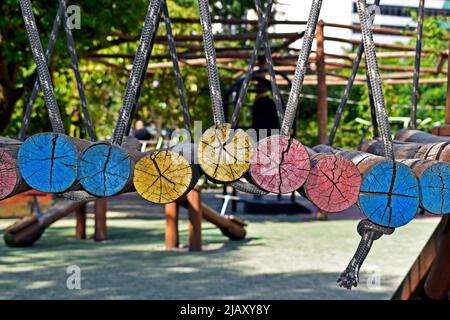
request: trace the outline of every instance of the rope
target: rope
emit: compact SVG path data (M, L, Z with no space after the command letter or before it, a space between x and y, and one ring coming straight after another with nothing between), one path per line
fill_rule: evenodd
M39 77L37 76L33 86L33 88L27 104L24 116L20 130L18 136L18 140L24 140L29 126L33 109L34 104L37 98L39 90ZM50 62L50 56L52 55L56 41L64 9L60 6L59 6L52 28L45 53L45 58L48 66Z
M261 0L256 0L256 9L258 17L260 29L264 30L263 31L263 41L264 53L266 60L268 73L269 75L274 102L276 106L278 117L280 124L284 116L284 105L281 94L280 90L276 82L276 73L274 69L274 64L272 58L272 54L269 40L267 30L268 23L270 16L270 11L266 6L266 13L264 18ZM272 0L269 0L267 6L272 5Z
M71 30L67 25L68 17L67 15L66 4L64 0L59 0L59 5L45 53L47 67L50 63L50 58L53 52L59 29L62 20L64 20L64 27L73 70L75 75L78 90L85 122L86 128L90 137L91 141L95 141L95 136L89 113L87 106L87 102L81 76L79 71L77 53L76 54L75 44ZM17 139L24 140L28 129L33 109L39 90L39 81L37 77L33 86L32 92L28 101L23 121Z
M281 127L281 134L284 135L289 136L295 119L300 95L302 90L304 77L307 69L308 60L311 50L312 43L314 38L317 23L322 3L322 0L313 0L310 13L306 27L302 45L300 52L290 93Z
M176 49L176 45L172 31L171 23L168 9L167 4L165 0L162 0L162 11L164 15L164 21L166 29L171 59L173 64L176 83L180 100L181 108L183 116L185 129L187 130L192 141L193 138L191 124L189 113L186 100L184 87L179 65L179 61Z
M209 85L209 89L211 97L213 115L215 125L225 123L225 118L221 93L219 75L216 60L216 55L212 30L211 19L208 2L207 0L199 0L198 2L203 39L204 43L205 57L207 66Z
M425 0L420 0L418 10L418 21L416 41L415 57L415 61L413 79L413 86L411 108L411 129L417 129L417 109L419 89L420 66L421 62L422 40L423 30L424 12Z
M137 100L139 96L140 91L151 53L152 41L157 30L158 19L160 15L161 4L161 0L151 0L148 9L146 16L145 21L140 40L124 95L123 104L118 118L116 127L113 134L113 144L121 145L124 135L130 129L132 118L135 112Z
M264 52L266 59L267 65L267 69L269 74L271 86L276 107L279 121L281 122L284 117L284 110L282 98L281 93L277 84L276 83L276 74L274 68L268 35L266 31L270 14L272 2L271 0L268 1L265 13L264 15L262 8L262 4L260 0L256 0L256 9L258 16L259 23L259 27L262 33ZM254 185L240 181L238 181L231 184L236 190L247 193L260 195L264 195L269 193ZM247 77L243 80L251 78L251 74L247 74ZM258 32L257 38L258 40L259 33ZM260 46L255 45L255 48Z
M68 25L68 18L65 0L59 0L60 7L64 8L63 9L63 15L64 21L63 25L64 27L69 54L71 59L72 67L74 72L82 110L84 118L85 126L91 141L95 141L95 135L92 123L90 118L87 101L83 84L81 76L79 69L78 57L76 51L75 44L72 32Z
M333 126L330 133L328 143L331 147L334 143L337 130L338 129L343 115L344 109L346 106L348 101L349 95L352 89L357 73L359 66L361 62L364 51L364 46L361 42L361 45L359 46L357 54L352 66L351 74L348 80L344 93L342 97L338 108L336 114ZM373 100L371 92L371 88L369 86L369 98L372 108L372 102ZM375 6L379 6L380 0L376 0L374 3ZM377 131L374 126L374 132ZM366 71L366 75L368 78L368 74Z
M365 49L366 65L373 94L376 118L380 128L381 137L383 144L385 157L390 160L394 160L393 144L389 122L386 110L385 101L382 86L382 80L379 72L379 68L374 45L373 34L369 20L370 18L366 2L365 0L357 0L357 5L361 28L363 43Z
M240 112L242 108L245 97L247 93L250 82L252 78L254 65L255 66L261 44L264 42L264 47L268 47L264 41L264 34L267 27L267 20L270 15L271 10L272 6L272 0L268 0L268 1L264 15L262 12L261 2L256 1L256 6L258 14L259 24L259 29L257 34L255 43L248 65L245 77L240 89L236 105L235 104L234 112L232 116L231 125L232 128L236 128Z
M133 119L137 109L137 104L139 99L140 91L142 88L143 84L146 74L147 71L145 67L142 71L142 72L140 80L140 84L138 88L138 92L136 96L135 100L133 104L131 113L130 120L127 125L126 129L125 134L127 137L129 135L131 130L132 120ZM159 26L160 19L161 15L161 10L157 16L156 28L155 32L154 32L150 42L149 51L151 53L153 49L154 42ZM148 54L145 64L146 66L147 67L151 57L151 54Z
M64 133L65 131L54 92L54 91L46 59L39 36L30 0L20 0L20 4L25 25L28 37L31 47L34 59L37 66L38 79L43 92L51 123L54 132L59 133Z

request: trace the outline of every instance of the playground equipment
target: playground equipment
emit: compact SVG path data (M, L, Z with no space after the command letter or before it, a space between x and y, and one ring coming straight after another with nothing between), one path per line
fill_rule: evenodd
M27 33L37 67L38 78L45 100L54 133L43 133L27 138L18 151L18 164L24 180L31 187L39 191L60 193L67 191L74 191L79 189L76 185L78 152L89 142L69 137L64 135L64 126L60 114L48 68L47 62L45 58L32 10L32 6L30 0L22 0L20 3ZM74 70L78 72L78 66L73 45L73 37L68 43L71 54ZM60 1L60 6L64 12L63 17L67 19L64 1ZM93 130L88 130L92 135L90 139L94 140ZM87 112L86 105L82 103L82 107ZM85 125L90 126L89 119ZM81 80L79 74L76 80ZM68 29L65 25L66 34ZM79 84L79 89L83 87Z
M449 277L443 277L449 268L450 258L449 251L450 253L450 223L449 216L447 213L442 219L429 239L392 297L392 299L399 300L431 299L436 300L441 300L448 299L448 293L450 289ZM449 136L437 136L419 131L415 130L406 129L399 131L396 135L397 140L409 142L416 142L420 141L425 143L442 142L449 141ZM446 133L449 124L447 121L447 126L439 127L432 131ZM446 202L437 200L447 198L435 196L434 199L438 205ZM450 104L446 105L446 115L450 115ZM450 91L447 91L448 96Z
M39 88L39 75L35 82L27 104L24 118L18 136L18 141L10 141L5 144L5 139L0 145L3 151L0 151L3 156L2 166L6 164L1 174L2 178L3 190L0 199L12 196L30 188L25 182L18 169L18 164L17 160L18 155L18 151L26 135L30 120L34 104L36 100ZM61 22L64 21L64 28L68 47L75 76L87 130L93 138L93 131L87 109L87 104L82 82L81 77L79 73L78 62L72 34L66 23L67 17L65 1L59 0L59 7L54 22L44 58L41 50L40 62L44 61L48 62L52 54ZM58 119L52 122L57 126ZM58 118L57 114L50 117L52 118ZM33 29L33 21L31 21L31 28ZM36 33L34 29L30 32Z
M46 211L48 212L25 217L4 230L4 240L6 245L10 247L27 247L32 245L38 241L47 228L51 226L55 222L75 212L77 220L76 235L76 239L86 239L86 233L84 231L87 201L77 201L66 199L62 199ZM106 239L106 226L101 223L106 220L100 218L106 215L106 202L105 199L96 201L95 210L96 218L94 240L101 241Z
M202 251L201 223L202 218L219 228L223 234L231 240L241 240L245 238L246 232L244 227L248 224L237 217L230 215L221 215L213 209L202 202L201 197L201 191L195 188L188 193L183 199L165 205L166 226L165 237L165 243L166 249L174 249L179 247L179 234L178 229L179 211L179 207L182 206L188 209L188 222L189 242L188 246L190 251Z
M200 170L196 160L197 145L193 143L193 138L188 107L186 102L184 86L181 76L175 42L172 32L171 23L166 1L162 1L162 9L169 47L170 55L174 69L174 73L179 95L184 122L185 129L188 134L188 140L177 145L170 150L163 150L154 152L142 158L136 165L134 176L134 184L138 193L146 200L157 203L168 203L180 199L193 189L197 182L200 176Z
M266 30L272 4L270 0L263 14L261 0L256 0L259 30L244 80L240 89L231 123L225 123L216 57L207 0L199 0L200 14L214 121L215 125L203 134L198 150L192 140L171 148L142 153L136 144L127 145L123 138L129 131L159 23L160 15L164 14L167 36L186 128L192 138L189 118L166 1L150 0L148 12L124 97L123 104L112 142L95 142L72 138L65 135L43 52L38 36L29 0L20 0L34 57L38 67L39 82L44 92L54 132L35 135L25 141L19 149L20 141L2 139L2 181L11 181L3 193L6 197L27 189L16 170L15 157L18 152L20 172L29 186L56 193L79 191L92 198L110 196L136 189L143 198L151 202L166 204L166 244L168 248L178 246L177 218L179 205L186 206L190 214L190 250L201 250L201 217L217 225L229 239L242 239L245 235L245 223L234 217L224 218L202 203L199 191L193 189L202 170L211 180L230 184L238 190L254 194L302 192L321 209L328 212L336 212L346 209L357 201L362 211L368 217L358 224L357 231L361 236L361 241L353 258L338 281L340 285L349 289L357 285L359 270L374 241L384 235L392 234L396 228L405 225L413 219L419 206L435 214L449 214L446 185L449 177L449 158L448 139L440 140L433 136L409 130L397 134L397 139L406 141L393 141L385 107L384 97L366 1L357 0L357 8L361 23L362 42L353 65L352 72L339 108L328 146L318 145L310 151L291 136L291 132L307 67L322 1L313 1L285 112L276 82ZM273 135L260 140L255 150L251 138L241 129L234 131L249 83L253 76L253 69L261 44L264 48L278 117L281 122L281 135ZM363 152L343 150L332 146L338 125L364 51L366 62L366 79L369 87L372 122L376 139L363 146ZM66 201L60 204L61 208L53 208L45 219L29 218L7 230L9 245L29 245L36 241L48 225L84 204ZM411 112L411 127L415 129L423 15L423 11L419 20L415 57L414 84ZM319 75L325 72L324 63L318 46L317 59ZM438 265L430 271L431 283L436 283L436 275L443 267ZM80 213L78 229L81 234L84 229ZM194 156L198 156L200 167L195 165ZM249 183L239 180L242 176L248 178ZM447 248L445 241L440 250ZM449 128L441 128L442 133Z
M253 182L260 188L269 192L278 193L290 193L300 188L305 182L310 170L310 160L307 151L299 141L290 137L291 131L296 114L299 98L302 88L304 76L306 72L307 64L321 7L323 1L313 1L312 4L301 49L300 50L298 61L286 109L281 118L281 135L273 135L258 141L256 149L255 159L250 167L249 174Z
M232 125L225 122L218 70L216 60L216 56L209 9L209 5L207 0L199 0L198 2L204 47L208 73L208 80L212 106L212 111L214 119L214 126L206 130L203 134L200 140L198 150L198 158L199 164L203 172L211 179L218 182L233 182L241 178L248 169L253 155L253 142L251 138L247 133L240 129L234 130Z

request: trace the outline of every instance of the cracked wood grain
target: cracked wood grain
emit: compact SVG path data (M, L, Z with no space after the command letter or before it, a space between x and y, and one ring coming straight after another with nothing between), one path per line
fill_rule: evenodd
M361 210L369 220L381 226L395 228L406 224L412 220L416 215L419 204L419 183L414 173L409 167L402 163L388 161L384 157L358 151L350 151L321 145L313 148L317 152L329 153L345 157L356 165L362 176L362 182L358 199L358 203Z
M77 177L78 157L78 152L81 147L75 140L63 134L49 133L41 133L32 136L24 141L18 152L18 163L21 174L26 183L32 188L44 192L48 192L59 193L67 191L75 185Z
M401 160L399 161L412 169L419 181L420 193L420 203L421 207L430 213L438 215L450 214L450 166L448 163L430 160L409 159L405 160Z
M241 129L232 130L230 124L218 124L206 130L201 137L198 149L198 156L199 164L203 172L211 179L218 182L232 182L238 180L248 171L253 154L253 142L251 137Z
M351 161L341 156L330 154L316 154L311 156L312 167L310 173L304 186L304 190L309 200L313 203L320 209L330 213L343 211L349 208L357 202L360 189L362 182L362 177L356 165Z
M310 170L310 161L308 153L304 146L295 139L282 135L274 135L263 139L258 142L249 172L251 180L260 188L267 191L280 194L293 192L301 187L305 182Z
M29 189L29 188L24 181L21 176L18 166L17 158L17 154L22 142L18 140L0 137L0 200L8 198L17 194L25 191Z
M192 166L187 159L178 153L170 150L158 150L144 156L135 164L133 181L134 186L138 194L144 199L153 203L164 204L178 200L184 196L192 189L196 182Z
M116 145L106 142L100 142L86 148L80 155L79 170L79 181L84 190L96 196L103 197L113 196L123 192L129 188L132 182L132 171L134 164L134 160L126 150Z

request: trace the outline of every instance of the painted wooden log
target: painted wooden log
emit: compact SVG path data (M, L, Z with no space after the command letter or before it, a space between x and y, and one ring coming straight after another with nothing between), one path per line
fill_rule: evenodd
M419 204L419 185L416 177L409 167L401 163L388 161L383 157L363 152L343 150L321 145L313 148L317 152L332 153L346 158L352 161L357 167L362 176L362 182L358 200L359 207L369 220L379 225L394 228L404 225L411 221L416 215Z
M448 187L450 184L450 166L448 163L430 160L408 159L399 161L412 169L419 181L420 193L420 204L422 208L433 214L442 215L450 213L450 188Z
M273 135L259 141L250 168L249 173L251 181L260 188L266 191L280 194L293 192L301 187L305 182L310 170L310 161L308 153L304 146L298 140L282 135Z
M235 181L242 177L249 169L253 153L254 141L247 133L240 129L232 130L230 124L225 123L213 126L205 131L201 137L198 149L198 156L199 164L203 172L212 180L221 183L227 183Z
M137 139L131 136L126 136L123 141L122 146L113 145L108 141L102 141L90 145L81 152L79 163L79 181L84 190L93 195L100 197L108 197L133 190L132 185L132 175L136 161L143 155L140 152L141 145Z
M428 143L422 143L406 142L394 141L394 154L396 159L411 159L436 160L450 162L450 141L446 142ZM384 155L382 140L373 140L365 143L361 147L361 151L367 152L376 155Z
M178 146L174 149L156 150L149 153L142 157L135 165L133 183L138 194L144 199L153 203L164 204L175 201L185 196L196 184L200 176L200 171L197 165L192 162L192 158L197 152L195 144L187 143Z
M103 197L112 196L121 193L125 190L129 189L132 183L132 170L134 165L134 161L131 155L123 148L112 144L108 142L98 142L86 148L80 155L79 170L79 181L84 190L96 196Z
M33 245L41 236L47 228L56 221L68 215L82 206L86 205L86 202L67 200L61 200L49 209L47 213L43 215L40 219L35 216L28 216L18 221L9 227L4 232L4 240L6 245L10 247L27 247Z
M406 142L428 143L432 143L445 142L450 141L450 137L446 136L437 136L430 133L424 132L417 130L409 129L405 128L398 131L395 136L395 140Z
M83 140L72 138L63 134L51 133L40 133L32 136L25 140L19 150L18 155L18 163L21 174L26 183L32 188L44 192L61 193L66 191L80 189L77 185L78 165L79 152L91 142Z
M311 159L311 170L303 188L308 199L320 209L329 213L342 211L348 209L357 202L360 189L362 182L362 177L356 165L351 161L341 156L330 154L319 153L310 155Z
M22 143L22 142L18 140L0 137L0 200L2 200L23 192L30 189L22 178L18 166L17 157L18 151Z

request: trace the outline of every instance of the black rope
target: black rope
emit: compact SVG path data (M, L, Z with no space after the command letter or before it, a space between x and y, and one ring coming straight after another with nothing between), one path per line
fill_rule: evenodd
M272 92L277 111L279 122L280 120L280 126L284 115L284 105L281 93L279 88L276 82L276 73L274 67L268 34L267 32L268 22L270 18L270 10L266 10L265 17L263 13L261 0L256 0L256 10L258 15L259 25L263 32L263 40L264 54L266 59L268 74L269 74ZM272 4L270 0L267 5Z
M38 79L43 92L51 123L54 132L59 133L64 133L65 131L56 99L46 59L39 36L30 0L20 0L20 5L28 37L31 47L34 59L37 66Z
M33 109L34 104L37 98L39 90L39 78L37 75L35 80L31 94L28 100L24 116L20 130L17 138L20 140L24 140L29 126ZM61 23L64 8L59 6L52 28L45 53L45 58L47 65L49 65L51 56L53 52L59 30Z
M268 0L265 12L265 14L262 13L262 9L261 2L256 1L256 6L258 14L259 24L258 22L259 28L254 47L248 63L246 74L242 83L240 89L238 96L237 102L235 106L231 121L231 127L236 128L238 121L239 115L242 108L245 97L247 93L250 82L252 78L254 66L255 66L260 48L262 43L264 42L264 47L268 46L264 41L264 36L265 30L267 26L267 19L269 18L272 6L272 0Z
M75 76L83 113L86 128L90 137L91 141L95 141L95 136L92 124L90 118L84 89L78 65L78 59L75 47L73 36L71 31L67 24L68 21L66 4L64 0L59 0L59 7L53 24L45 55L47 66L50 64L50 58L53 52L56 43L57 37L62 20L66 36L68 49L70 54L71 61ZM23 121L17 138L21 140L25 139L26 133L28 129L33 109L39 90L39 80L38 76L35 82L29 99L27 105Z
M361 62L364 51L364 45L361 39L361 43L359 47L354 61L352 67L351 74L348 80L344 93L342 97L338 108L336 112L334 123L329 136L328 144L332 146L334 143L335 137L341 121L345 107L346 107L350 93L353 87L357 74L359 66ZM374 119L373 110L374 110L373 103L372 90L370 86L370 81L367 81L368 85L369 95L369 101L371 109L371 113L372 119ZM378 136L378 131L376 121L372 120L372 123L374 131L374 136ZM378 6L381 0L375 0L374 5ZM367 69L366 71L366 76L368 79Z
M173 64L175 78L183 116L185 129L187 130L190 136L191 142L193 138L190 117L189 112L186 100L184 87L179 65L179 61L176 48L176 44L174 38L171 25L170 17L166 1L162 0L162 11L164 15L164 21L166 29L171 59Z
M68 24L68 18L66 5L65 0L59 0L60 6L63 7L64 22L63 24L65 32L67 44L75 77L80 100L83 114L84 118L85 126L91 141L95 141L95 135L92 123L90 118L87 101L83 84L81 76L79 69L78 57L76 51L75 44L72 32Z
M412 98L411 105L411 115L410 113L411 121L411 129L417 129L417 110L419 90L420 66L421 62L422 40L423 32L424 12L425 0L420 0L418 10L418 23L417 30L415 56L415 60L413 80Z
M137 100L139 96L143 81L150 57L151 51L152 40L157 31L158 20L161 12L161 0L151 0L149 5L139 43L124 95L123 104L118 118L116 127L113 134L113 144L121 145L124 135L129 130L136 108Z

